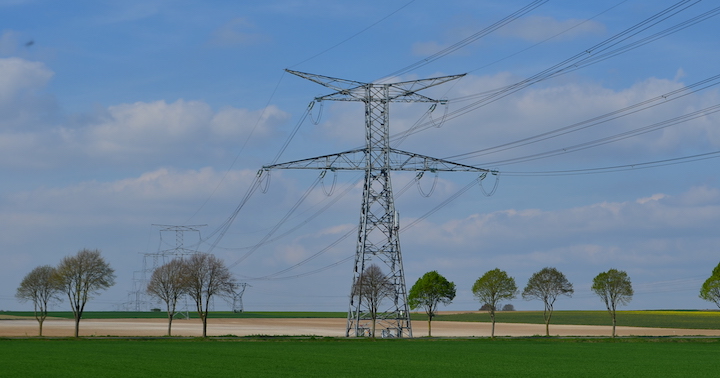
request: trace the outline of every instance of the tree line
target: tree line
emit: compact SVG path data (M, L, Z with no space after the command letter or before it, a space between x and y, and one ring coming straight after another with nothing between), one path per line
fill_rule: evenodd
M35 317L39 324L39 335L42 336L43 323L47 317L49 305L65 295L70 303L75 322L74 336L78 338L80 321L86 304L95 295L115 284L115 272L102 257L99 250L82 249L76 255L64 257L56 267L48 265L39 266L25 276L17 290L16 296L19 300L33 302ZM238 283L223 262L212 254L196 253L186 258L176 258L154 270L146 288L147 293L165 302L168 319L168 335L172 334L172 323L178 302L186 294L196 303L196 310L202 322L202 336L207 337L207 318L212 296L232 296L238 288ZM432 322L440 304L449 305L456 296L456 285L435 271L430 271L419 278L409 291L408 302L411 309L423 309L428 317L428 335L431 336ZM574 292L573 286L562 273L553 267L545 267L531 276L522 293L524 300L541 300L544 305L543 313L547 337L555 302L559 296L571 297ZM504 271L497 268L487 272L475 281L471 289L475 297L487 309L492 323L491 338L495 332L495 312L500 301L515 299L519 293L515 280ZM604 303L612 321L612 336L616 337L616 311L618 306L627 305L631 300L634 293L630 279L625 271L612 269L600 273L593 279L592 290ZM363 272L353 287L353 293L360 296L368 306L372 322L371 337L375 336L375 324L380 303L395 292L392 283L379 266L373 264ZM720 263L701 287L700 298L713 302L720 308Z
M58 266L43 265L34 269L23 278L16 292L16 297L23 302L30 300L33 304L35 317L39 324L39 335L42 336L43 323L47 317L50 304L62 300L63 296L67 297L73 313L75 322L74 336L78 338L80 321L87 303L91 298L115 284L115 272L102 257L99 250L82 249L76 255L64 257ZM182 296L187 295L195 302L197 312L202 322L202 336L207 337L207 317L212 297L219 295L232 296L238 287L237 281L222 261L211 254L203 253L195 253L184 259L180 258L172 260L154 270L146 288L147 293L165 302L168 316L168 335L171 335L172 321L176 313L177 303Z
M408 303L411 309L423 309L428 318L428 335L432 336L432 320L436 315L440 304L449 305L456 296L456 286L436 271L430 271L421 276L410 290L408 296ZM522 297L527 300L541 300L544 304L544 316L546 335L549 336L549 327L555 302L559 296L564 295L570 297L574 292L573 286L562 273L555 268L546 267L532 275L522 293ZM509 276L506 272L496 268L487 272L473 283L472 290L475 297L488 311L491 321L491 338L495 333L495 313L501 301L515 299L519 291L514 278ZM597 275L593 280L592 290L604 303L612 319L612 337L616 335L616 310L618 306L628 304L633 295L632 284L626 272L611 269ZM353 290L361 295L364 302L368 304L372 324L371 337L374 337L378 305L385 298L395 293L389 278L385 276L377 265L371 265L356 282ZM720 283L717 288L720 292Z

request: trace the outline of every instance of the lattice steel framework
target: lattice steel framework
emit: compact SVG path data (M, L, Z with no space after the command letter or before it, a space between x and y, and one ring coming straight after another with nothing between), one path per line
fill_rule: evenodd
M188 225L186 226L153 224L154 227L159 227L160 237L160 246L158 251L154 253L147 253L143 254L143 262L142 270L133 272L133 290L130 294L129 302L133 304L133 309L136 311L146 310L153 306L157 306L158 302L149 297L146 292L149 277L155 269L173 259L178 258L197 253L197 249L189 249L185 247L185 233L193 233L197 235L197 240L200 241L200 227L204 227L207 225ZM169 242L166 242L164 236L168 233L174 233L174 247L162 249L164 245L173 245Z
M488 174L489 170L438 159L395 149L390 147L389 114L391 102L415 102L442 103L437 100L418 94L418 91L462 77L458 75L394 83L366 83L288 70L286 71L337 91L331 94L315 98L316 102L327 100L364 102L365 108L366 144L364 148L283 163L264 166L263 170L278 169L363 170L365 174L362 204L346 331L346 336L363 336L368 334L372 314L367 302L354 288L370 262L377 259L390 271L385 274L393 289L393 293L385 299L377 312L376 327L384 337L413 337L407 301L407 293L398 233L399 228L398 215L395 208L390 175L390 171L461 171Z

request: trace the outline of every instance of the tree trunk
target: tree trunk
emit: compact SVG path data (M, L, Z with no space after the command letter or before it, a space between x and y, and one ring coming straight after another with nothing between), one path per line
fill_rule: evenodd
M42 337L43 327L43 320L45 319L38 319L39 325L39 336Z
M74 337L77 338L79 337L79 327L80 317L76 315L75 318L75 324Z
M207 337L207 313L205 313L202 317L203 328L202 337L205 338Z
M428 317L428 336L431 337L431 317Z
M615 338L616 336L616 319L615 314L613 314L612 321L612 337Z
M547 337L551 336L549 334L549 318L546 322L546 337Z
M371 333L371 338L375 338L376 323L376 319L374 316L372 320Z
M172 315L169 311L168 314L168 336L171 336L171 329L173 314Z
M490 312L491 320L492 324L491 331L491 338L494 338L495 324L495 318L494 309L491 309Z
M546 337L549 337L549 325L552 315L552 307L547 302L545 306L544 316L546 324Z

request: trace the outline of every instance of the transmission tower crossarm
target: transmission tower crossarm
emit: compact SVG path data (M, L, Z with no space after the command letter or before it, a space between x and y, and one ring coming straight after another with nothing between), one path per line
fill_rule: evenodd
M340 92L348 92L353 89L366 85L366 83L351 80L343 79L320 75L285 69L285 71L292 74Z
M497 174L497 171L487 169L453 162L442 159L432 157L410 152L403 151L395 149L390 149L390 161L391 159L390 169L394 171L415 171L446 172L476 172Z
M420 154L390 148L389 155L389 169L393 171L419 171L442 172L476 172L497 174L497 171L453 162ZM368 170L366 157L367 147L343 152L271 165L263 166L263 170L280 169L296 169L351 170Z
M423 102L442 103L443 101L430 98L416 92L460 78L467 74L453 75L424 79L391 83L387 84L377 83L367 83L296 71L286 69L287 72L306 79L335 90L337 92L315 98L315 101L333 100L334 101L364 101L415 102ZM376 99L368 99L366 93L366 87L388 87L388 96Z
M314 169L343 170L360 170L364 169L364 160L366 148L362 148L338 153L287 162L264 166L262 168L263 170L280 169Z
M404 98L400 101L407 102L441 102L443 101L433 99L417 94L416 92L454 80L464 77L467 74L459 74L457 75L453 75L424 79L409 81L399 82L388 84L390 87L390 99L393 100L399 98Z

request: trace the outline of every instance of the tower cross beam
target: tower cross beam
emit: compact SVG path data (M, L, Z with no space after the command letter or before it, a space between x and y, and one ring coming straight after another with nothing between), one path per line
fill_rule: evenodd
M393 171L421 171L444 172L463 172L496 173L498 171L453 162L437 158L391 148L389 152L389 169ZM271 165L262 166L264 170L281 169L346 170L365 170L369 168L366 163L365 156L369 151L365 148L361 148L334 154L330 154Z
M416 93L416 92L463 77L466 74L444 76L434 78L383 84L381 83L367 83L296 71L286 69L285 71L332 89L337 92L323 96L315 97L316 101L330 100L337 101L348 101L375 102L379 101L402 102L443 102ZM368 97L366 91L367 87L387 87L389 95L380 97Z
M455 75L419 80L390 83L366 83L288 70L286 71L334 90L331 94L315 98L316 101L357 101L365 103L365 147L338 153L265 166L263 170L282 169L360 170L365 172L362 201L346 331L346 336L362 336L375 332L377 325L384 337L412 337L412 333L403 264L399 240L399 216L395 209L390 175L390 171L475 172L486 175L495 171L390 148L389 116L390 102L444 102L416 93L422 90L460 78L465 75ZM379 297L368 296L364 286L368 279L365 275L370 263L377 261L390 272L383 272L385 284L392 288Z

